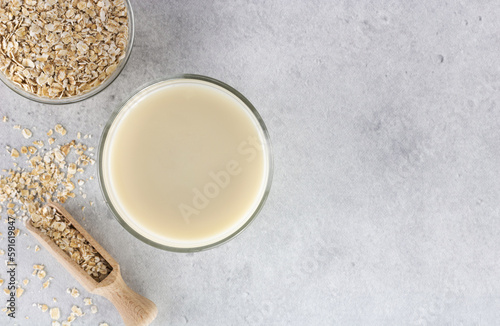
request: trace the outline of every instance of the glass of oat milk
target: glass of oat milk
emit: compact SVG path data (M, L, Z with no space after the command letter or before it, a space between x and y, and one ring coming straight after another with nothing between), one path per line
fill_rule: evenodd
M101 138L99 157L99 172L101 187L108 205L122 225L132 234L146 243L162 249L185 252L204 250L228 241L248 226L262 208L270 189L273 167L268 132L262 119L251 103L235 89L219 81L199 75L183 75L154 83L139 91L115 112L108 123Z

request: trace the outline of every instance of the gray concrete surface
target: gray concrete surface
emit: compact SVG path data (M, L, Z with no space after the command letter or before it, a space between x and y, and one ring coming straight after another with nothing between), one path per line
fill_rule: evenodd
M458 1L187 1L133 0L137 31L135 49L122 75L104 92L85 102L61 107L37 104L21 98L0 84L0 115L9 115L10 123L0 125L0 147L21 145L25 141L12 125L38 126L34 137L41 137L48 127L62 122L72 134L80 131L94 135L86 143L96 147L103 126L116 106L140 86L155 79L185 72L207 75L225 81L245 94L257 107L268 125L274 149L275 171L271 195L261 215L241 236L218 248L197 254L178 254L158 250L136 240L117 223L103 201L97 182L84 185L88 198L69 201L66 205L97 239L121 264L124 278L131 287L156 302L161 312L153 325L496 325L500 319L500 104L500 5L494 0ZM50 325L50 316L31 306L33 302L60 306L65 317L73 303L83 307L82 298L89 296L45 250L34 253L35 239L21 235L18 241L19 279L32 279L19 301L18 318L14 321L0 315L0 325ZM98 315L88 314L73 325L96 325L102 321L121 326L121 319L109 301L92 295L99 308ZM44 263L50 276L55 277L49 289L40 291L41 282L30 276L33 263ZM81 298L73 299L64 290L75 285L82 290ZM0 162L2 167L11 167L11 158L2 151ZM79 208L91 199L96 205L82 213ZM0 269L0 277L6 278L5 270ZM95 166L87 172L96 175ZM0 245L6 247L5 236Z

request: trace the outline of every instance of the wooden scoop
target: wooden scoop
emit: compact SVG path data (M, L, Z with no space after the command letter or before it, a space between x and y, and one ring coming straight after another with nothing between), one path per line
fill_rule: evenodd
M67 219L77 231L79 231L85 238L110 265L113 270L102 281L98 282L91 277L86 271L70 258L68 254L58 247L47 235L40 232L40 230L33 226L30 219L26 222L26 226L29 231L73 276L88 292L103 296L113 303L127 326L142 326L149 325L157 316L157 307L152 301L136 293L127 286L122 278L119 265L106 250L104 250L101 246L64 208L57 204L50 202L47 204L55 209Z

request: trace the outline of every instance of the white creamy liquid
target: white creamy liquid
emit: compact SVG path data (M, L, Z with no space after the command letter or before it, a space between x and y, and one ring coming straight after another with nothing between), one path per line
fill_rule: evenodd
M138 233L151 240L164 245L181 248L199 247L219 241L238 230L252 215L263 197L269 174L268 147L261 127L249 108L232 93L214 84L193 79L166 80L147 88L132 98L119 113L111 126L105 141L102 156L102 173L104 185L112 204L125 222Z

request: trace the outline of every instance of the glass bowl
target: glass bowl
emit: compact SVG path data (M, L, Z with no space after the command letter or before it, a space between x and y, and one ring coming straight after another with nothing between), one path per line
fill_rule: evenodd
M133 47L135 31L134 22L134 15L130 0L124 0L128 11L128 24L129 28L128 41L125 56L114 71L103 83L87 92L83 94L59 99L44 97L28 92L16 85L1 72L0 73L0 80L13 91L22 96L30 100L41 103L57 105L68 104L79 102L87 99L101 92L113 82L119 75L127 63Z
M105 127L100 140L98 156L99 168L98 166L100 187L107 204L117 220L127 231L140 240L152 246L165 250L177 252L194 252L209 249L225 243L246 229L260 212L268 196L272 182L273 168L273 163L269 135L263 120L253 105L240 93L229 85L215 79L201 75L185 74L153 82L140 89L115 110ZM113 194L110 178L105 176L109 174L104 162L109 151L111 141L106 141L112 138L116 128L137 102L144 98L143 95L152 93L156 89L170 85L174 87L176 82L184 82L205 83L212 87L218 88L235 99L248 109L248 112L252 118L260 135L263 148L264 171L261 191L255 197L255 202L242 218L219 233L215 239L207 241L202 244L196 243L184 246L169 245L153 239L162 237L155 235L147 235L147 231L136 225L133 217L125 218L126 214L124 210L119 207L119 201Z

